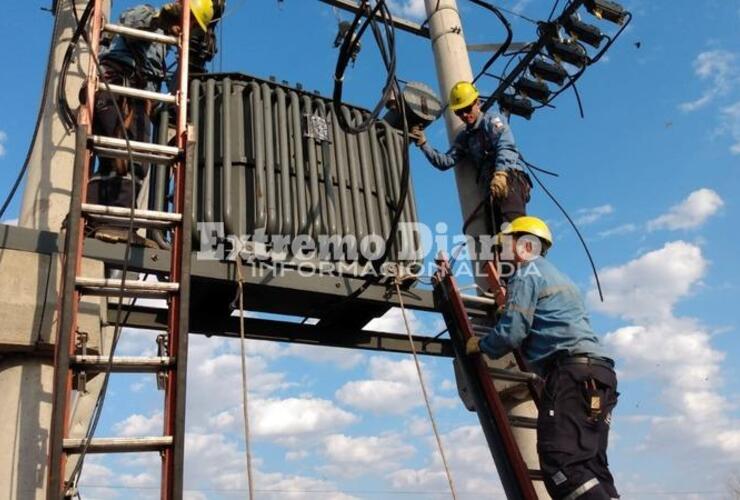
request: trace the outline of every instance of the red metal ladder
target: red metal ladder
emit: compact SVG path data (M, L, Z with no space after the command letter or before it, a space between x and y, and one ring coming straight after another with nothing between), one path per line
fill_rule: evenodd
M451 338L456 357L487 441L507 497L511 500L538 500L533 482L542 480L541 470L529 468L525 462L514 436L512 428L536 429L536 418L509 415L502 400L503 391L518 390L522 385L526 386L534 402L539 403L536 387L537 376L527 370L520 352L514 352L518 369L508 369L492 367L483 354L465 355L465 346L469 338L476 335L476 331L483 333L482 328L472 322L468 305L493 311L505 304L505 290L501 284L495 265L489 261L485 266L493 298L463 295L452 273L449 262L445 258L437 259L438 269L434 276L434 292L435 304L443 316ZM497 385L507 387L501 391L497 389Z
M54 361L54 376L47 499L56 500L74 495L67 481L67 463L70 456L83 453L159 452L162 460L161 499L182 499L183 484L185 392L190 278L192 189L193 135L187 124L188 55L190 34L190 0L180 0L182 13L179 37L112 24L104 24L103 0L95 0L89 37L91 56L86 87L86 104L80 106L77 130L73 188L67 222L61 292L62 299ZM113 372L158 372L164 395L163 432L161 436L137 438L70 438L70 421L74 377L91 373L104 373ZM82 295L166 298L168 305L167 335L161 338L159 355L155 357L112 357L86 354L83 332L78 329L79 304ZM85 223L94 220L121 227L171 229L169 280L156 282L120 279L94 278L81 276ZM170 212L113 207L86 203L86 190L93 156L119 158L168 166L172 169L174 181L173 203ZM168 94L109 84L98 81L95 56L102 31L132 39L177 46L178 52L177 91ZM92 135L95 94L99 90L133 99L146 99L176 106L177 114L174 145L165 145Z

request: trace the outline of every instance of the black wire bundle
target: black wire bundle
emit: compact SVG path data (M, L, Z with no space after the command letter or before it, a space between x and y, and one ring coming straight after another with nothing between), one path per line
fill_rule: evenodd
M394 244L398 227L408 193L410 172L408 122L404 97L396 73L395 29L390 21L392 17L385 0L378 0L372 9L367 0L363 1L345 35L339 51L334 77L333 104L335 117L343 130L349 133L356 134L364 132L374 125L383 109L392 97L401 114L403 139L402 170L399 197L391 221L391 229L386 239L383 255L372 263L377 273L382 265L387 259L391 248ZM387 74L381 98L366 119L361 124L353 124L342 104L343 81L346 68L352 60L352 56L359 46L360 40L368 27L370 27L382 58ZM378 26L378 15L382 20L383 29Z
M72 10L77 26L73 35L68 45L63 59L56 91L58 111L63 122L68 131L72 130L76 125L76 119L66 99L66 91L67 77L72 58L80 39L85 33L89 19L93 9L94 2L88 2L81 16L79 18L74 3L72 5Z

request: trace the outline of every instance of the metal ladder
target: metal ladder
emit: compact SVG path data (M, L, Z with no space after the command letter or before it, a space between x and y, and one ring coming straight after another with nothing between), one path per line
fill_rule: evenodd
M80 106L77 130L73 188L66 231L61 295L62 299L54 361L54 377L47 499L56 500L74 495L66 481L68 457L76 454L88 453L159 452L162 460L161 499L180 499L183 491L184 425L191 245L191 217L192 189L191 167L194 135L187 125L188 56L190 32L190 0L180 0L182 12L179 38L113 24L104 24L103 0L95 0L90 36L90 51L97 55L102 30L126 38L178 46L178 68L177 90L172 95L98 82L95 58L91 56L86 87L86 104ZM153 372L158 374L158 386L164 390L164 427L162 436L136 438L71 438L69 434L74 380L86 377L86 373L105 373L110 367L110 372L127 373ZM148 298L165 298L168 303L168 333L159 339L159 355L155 357L112 357L86 354L84 335L78 328L79 303L82 295ZM102 279L81 276L85 223L93 220L124 227L166 229L171 229L169 281L154 282L122 279ZM99 157L122 158L168 166L172 169L174 180L172 212L132 209L86 203L86 191L93 155ZM148 99L176 106L177 114L174 146L91 135L96 91L103 91L133 99Z
M465 354L465 343L478 332L482 333L482 327L477 326L465 305L488 308L493 312L505 304L505 291L500 283L495 265L489 262L485 265L493 296L492 298L462 294L452 274L449 262L444 258L438 258L437 263L438 269L434 276L434 297L436 306L443 316L451 338L458 365L461 370L491 452L508 500L538 500L533 482L542 481L541 470L527 467L514 436L512 428L536 429L537 419L533 418L509 415L502 400L509 393L522 390L525 386L536 405L539 401L536 386L537 376L527 370L520 352L514 352L517 366L513 369L494 367L483 354L469 356Z

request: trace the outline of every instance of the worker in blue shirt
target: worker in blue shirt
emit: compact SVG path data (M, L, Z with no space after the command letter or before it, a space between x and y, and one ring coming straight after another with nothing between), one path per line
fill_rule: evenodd
M169 77L167 57L170 45L116 35L109 40L101 41L101 49L99 54L101 82L150 91L158 91ZM94 105L93 134L108 137L123 138L125 129L129 140L151 142L151 118L153 105L151 100L125 97L106 92L103 87L97 92ZM146 174L146 166L140 163L134 163L133 173L129 172L129 163L127 159L99 158L97 170L91 178L87 188L87 203L129 208L138 194ZM196 68L191 61L190 71L196 70L215 54L214 26L222 14L224 0L190 0L191 28L190 60L195 61ZM119 24L131 28L176 36L180 36L181 2L170 2L158 9L146 4L133 7L121 13ZM91 226L94 236L105 241L127 241L126 229L102 226ZM116 103L121 111L123 124L116 110ZM135 184L132 190L131 174Z
M503 224L526 214L526 204L530 198L531 182L519 153L510 127L505 117L498 113L482 113L478 91L472 83L465 81L460 81L451 88L448 104L450 108L464 123L466 127L456 136L450 153L442 153L430 146L422 129L418 126L412 127L409 134L433 166L443 171L453 168L461 158L470 159L477 171L477 181L483 190L490 193L493 211L493 228L494 234L498 232Z
M607 357L590 324L583 300L575 284L544 257L552 242L552 236L546 224L538 218L525 216L516 219L499 234L503 257L512 259L517 264L517 272L508 281L506 302L502 316L485 337L470 337L465 351L470 354L482 352L493 358L498 358L515 349L520 349L534 371L544 378L545 384L542 394L537 427L537 448L546 487L553 499L582 500L619 498L612 475L609 471L606 452L612 411L618 401L617 383L613 361Z

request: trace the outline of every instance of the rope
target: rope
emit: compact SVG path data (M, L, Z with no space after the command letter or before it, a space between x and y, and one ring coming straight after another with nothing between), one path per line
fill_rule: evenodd
M240 329L241 370L242 382L243 409L244 425L245 444L247 467L247 475L249 495L248 498L254 500L254 490L251 460L250 431L248 409L248 380L246 366L245 335L243 292L243 277L241 267L240 257L237 254L236 261L236 266L238 277L238 290Z
M405 278L399 275L394 278L394 283L399 301L399 305L401 310L415 365L429 418L432 426L438 448L445 471L452 498L456 500L457 498L456 492L451 474L445 454L441 439L430 403L428 395L423 378L409 323L407 317L400 287L400 284Z

